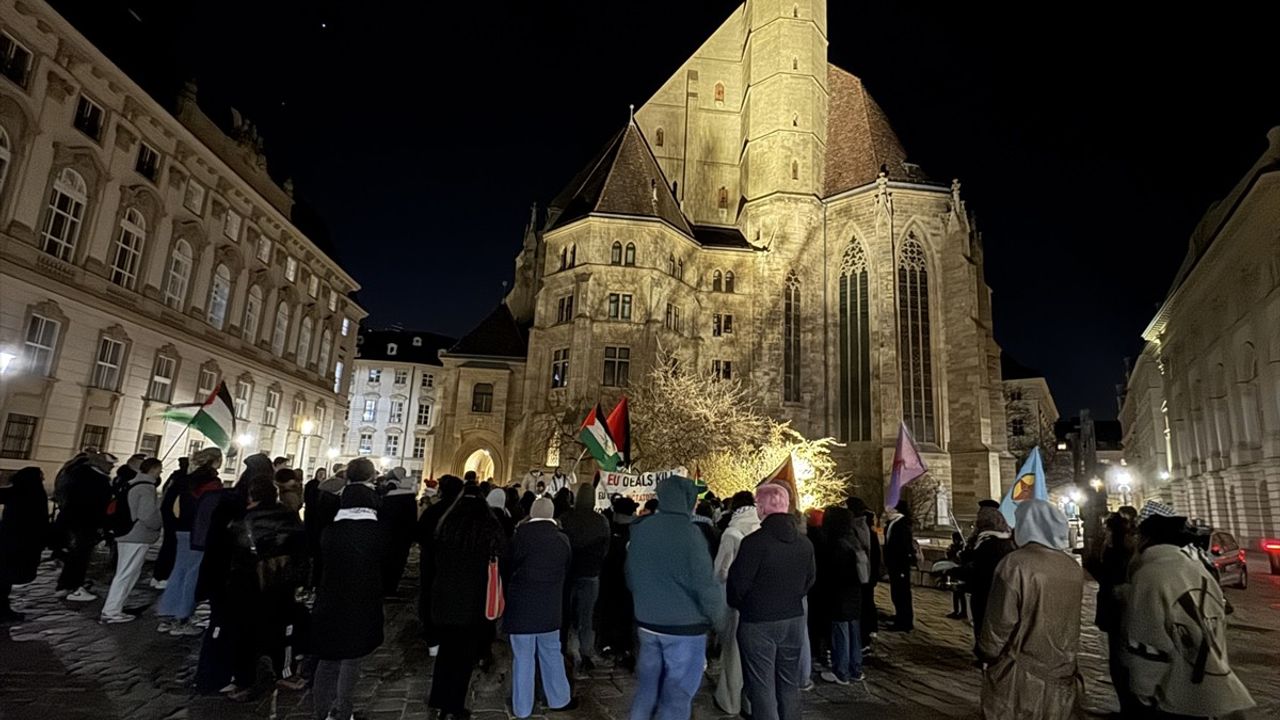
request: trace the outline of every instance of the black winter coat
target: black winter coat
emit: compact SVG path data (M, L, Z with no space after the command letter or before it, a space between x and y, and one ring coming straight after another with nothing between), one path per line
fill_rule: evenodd
M821 554L823 565L819 568L822 579L822 600L827 617L832 621L852 621L861 619L862 601L862 587L857 574L856 546L852 535L836 538L829 538Z
M65 490L65 502L60 509L59 522L64 529L71 531L90 531L102 528L105 520L106 509L112 494L110 477L88 463L81 463L71 470Z
M266 590L285 592L291 597L296 589L304 584L309 566L305 533L298 514L277 503L253 507L229 524L230 584L233 589L254 588L259 584L259 561L272 559L270 573L264 578L274 586Z
M970 594L970 606L975 628L975 636L980 636L996 567L1004 557L1016 549L1016 545L1011 537L1002 538L998 536L979 536L973 548L961 552L962 569L959 575L964 582L966 591Z
M883 548L884 562L886 568L890 574L907 572L912 568L916 567L917 561L911 519L904 515L898 520L886 526L886 536Z
M506 608L503 618L503 630L509 634L533 634L557 631L561 628L563 588L570 569L572 554L569 540L553 521L538 520L524 523L517 527L512 540L500 565L503 578Z
M12 486L0 489L0 503L3 507L3 513L0 517L0 584L14 585L27 583L35 579L40 559L48 534L48 499L40 472L37 468L29 467L18 471L11 479Z
M817 578L813 546L799 531L794 517L784 513L776 513L764 519L759 530L745 537L729 571L726 589L728 604L739 611L742 623L777 621L800 617L804 614L803 600Z
M364 657L383 643L383 598L382 561L387 545L386 530L372 516L367 520L335 520L323 530L320 543L323 571L317 587L317 598L312 612L313 648L319 658L333 660Z
M597 577L601 574L610 544L610 529L608 520L590 506L578 506L562 516L560 520L564 535L568 538L573 557L570 577Z
M501 557L505 548L506 538L500 524L492 514L482 498L471 496L462 496L447 516L440 521L432 543L434 566L430 604L433 624L449 626L470 626L484 621L484 609L488 583L488 568L491 559ZM482 505L482 510L462 507L466 502ZM471 538L470 542L462 540L463 536Z

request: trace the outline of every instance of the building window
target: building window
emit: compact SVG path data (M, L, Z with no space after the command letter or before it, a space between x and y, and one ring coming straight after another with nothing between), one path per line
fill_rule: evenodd
M157 352L153 368L153 374L148 387L147 398L153 400L166 403L171 402L174 378L176 374L177 361L175 357Z
M898 267L899 346L904 420L916 439L929 443L936 442L936 436L932 373L928 276L924 248L911 232L901 250Z
M729 199L727 187L722 186L718 189L717 196L717 208L721 210L727 210L729 206Z
M634 243L628 243L625 248L624 253L624 266L635 266L636 262L636 248Z
M145 233L145 220L135 208L129 208L121 219L120 228L116 241L112 263L110 279L114 284L131 290L135 287Z
M712 292L721 292L723 289L723 277L721 271L715 270L712 277Z
M714 313L713 316L713 336L719 337L720 336L733 333L733 314Z
M725 99L725 84L717 82L714 87L714 101L718 104L722 104Z
M219 380L218 374L215 370L206 368L200 368L197 392L197 401L203 401L211 395L217 388Z
M660 127L655 130L655 147L663 147L664 144L665 136L663 128Z
M308 294L314 299L319 297L319 278L314 274L310 274L308 281Z
M209 324L218 329L223 329L230 295L230 285L231 281L230 272L226 265L220 263L215 269L211 286L209 303L208 318Z
M420 402L418 405L416 419L416 424L420 426L426 426L430 425L431 411L431 404Z
M368 372L368 383L380 383L382 372L381 368L371 368Z
M101 450L106 448L108 437L109 427L100 425L85 424L82 429L79 448L95 448Z
M799 179L799 166L798 161L793 160L791 166L791 177L794 181Z
M252 383L249 379L241 379L237 380L234 402L236 418L242 420L249 420L249 410L251 402Z
M392 400L390 403L388 422L392 424L398 424L403 422L404 410L404 401L398 400Z
M1019 402L1022 400L1023 396L1022 390L1019 388L1012 388L1009 392L1009 399L1014 402Z
M340 330L342 338L348 336L350 328L350 322L349 318L343 317Z
M188 451L187 453L188 457L193 456L203 448L204 444L203 440L195 439L197 440L191 440L188 444Z
M631 294L621 293L610 293L608 299L608 315L609 319L618 320L632 320L632 312L633 298Z
M569 323L573 318L574 295L566 295L557 299L557 313L556 320L557 324Z
M623 248L620 242L614 242L611 247L610 264L615 265L621 265L622 263Z
M282 397L280 391L272 389L268 389L266 397L263 424L269 427L276 427L278 423L279 410Z
M843 441L866 441L871 439L871 380L869 318L868 269L865 254L861 243L854 239L843 254L838 289L840 379L840 408L839 439Z
M145 143L139 143L139 150L135 164L135 170L144 177L154 182L158 178L159 160L159 155L157 151Z
M376 416L377 398L365 398L362 416L362 422L376 422Z
M181 311L184 306L193 263L191 246L184 240L180 239L175 243L169 266L165 287L165 304L171 308Z
M298 264L297 259L292 256L286 256L285 269L285 274L286 280L292 282L296 280L298 271Z
M735 274L731 271L726 271L724 278L724 292L729 293L735 293Z
M603 385L610 387L620 387L628 385L629 380L630 348L621 346L606 346L604 352Z
M679 332L682 328L682 321L680 308L668 302L666 308L666 312L664 322L664 327L669 330Z
M553 354L551 370L551 388L563 388L567 386L569 374L569 370L570 350L567 348L554 350Z
M425 458L426 437L413 437L412 455L412 459L418 459L420 460Z
M115 391L118 387L120 376L120 371L124 353L124 343L106 336L100 338L91 383L93 387L111 391Z
M372 433L361 433L359 437L359 445L358 452L362 455L368 455L372 453L373 441L373 437Z
M576 267L576 244L570 246L569 252L569 256L568 267Z
M82 95L78 100L75 115L73 121L73 126L95 141L100 141L104 123L104 112L102 107Z
M272 252L272 242L269 238L260 235L258 239L256 254L258 260L266 264L270 264Z
M408 369L396 369L394 372L394 385L401 386L408 384Z
M293 430L301 432L305 419L305 401L303 397L296 395L292 402L291 425Z
M28 325L25 342L26 366L31 373L46 376L51 375L54 356L60 331L60 322L32 312Z
M668 274L674 277L676 273L676 263L674 255L669 255L667 269Z
M712 374L715 379L720 380L728 380L732 379L732 362L729 360L712 360Z
M69 168L63 168L55 179L42 230L43 251L67 263L72 262L81 224L81 220L87 200L87 186L81 175Z
M333 392L338 394L341 390L342 380L344 367L344 363L341 361L335 362L334 371L334 381Z
M793 270L787 277L784 288L783 309L783 349L784 401L795 402L800 401L800 344L801 340L800 293L800 283Z
M6 33L0 33L0 73L21 87L26 88L27 84L31 61L31 53Z
M473 387L472 412L477 413L488 413L492 411L493 394L494 388L492 384L488 383L476 383Z
M300 323L296 352L296 359L298 366L305 369L307 367L310 357L311 345L313 330L313 320L309 317L303 317Z
M399 456L400 436L388 434L385 441L384 455L394 458Z
M259 286L255 285L248 290L246 301L242 332L243 339L252 344L256 344L263 302L263 292Z
M1023 418L1015 418L1010 421L1010 433L1012 436L1019 437L1024 436L1025 433L1024 422Z
M290 309L287 302L281 301L278 305L273 329L272 342L272 352L277 357L281 357L284 352L289 327L290 317Z
M160 447L162 440L162 435L156 434L144 433L141 437L137 452L148 457L158 457L160 453Z
M37 422L37 418L33 416L11 413L7 417L2 440L0 440L0 458L13 459L30 459L32 452Z
M199 216L203 214L203 206L206 192L204 186L193 178L188 178L184 192L183 204L186 209Z
M421 383L421 387L425 389L433 388L434 384L434 377L432 373L427 373L423 375Z
M684 263L683 259L677 260L676 276L678 279L683 280L684 274Z
M389 356L395 356L398 351L398 345L395 343L388 343L386 350L386 354Z
M0 126L0 190L2 190L7 176L7 171L11 163L11 144L6 130Z

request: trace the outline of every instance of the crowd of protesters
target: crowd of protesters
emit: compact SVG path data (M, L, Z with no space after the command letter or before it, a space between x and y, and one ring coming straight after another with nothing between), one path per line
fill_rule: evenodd
M906 502L877 515L859 498L801 515L789 487L771 482L722 502L687 477L667 477L643 506L621 495L600 506L592 482L548 492L447 476L422 488L399 468L381 476L365 457L304 478L282 458L248 455L234 485L221 481L223 454L212 447L183 458L165 480L162 461L138 455L119 465L110 454L87 450L65 464L53 482L56 512L50 522L43 474L35 467L19 470L0 491L0 623L24 620L8 603L11 587L34 579L46 541L61 564L56 593L70 603L98 600L85 576L95 547L104 540L113 548L115 573L98 618L106 625L130 623L150 612L162 634L201 637L196 688L243 701L262 688L261 659L270 659L271 681L288 690L311 686L317 720L350 718L364 660L384 642L383 600L398 591L414 542L419 548L421 634L434 660L427 704L442 718L467 718L473 671L498 671L498 641L509 645L511 714L528 718L539 694L548 712L575 709L574 682L604 662L636 674L631 720L688 717L710 661L718 709L762 720L801 718L801 696L817 679L840 686L866 681L864 662L880 630L874 585L887 578L893 610L885 630L913 631L912 578L920 559ZM1112 676L1125 718L1228 717L1253 703L1229 667L1225 637L1226 604L1194 530L1169 508L1150 503L1141 514L1129 508L1107 519L1107 545L1089 571L1099 581L1098 626L1108 634ZM958 533L947 556L956 597L952 618L972 617L976 663L983 668L982 713L986 719L1078 717L1083 685L1077 664L1084 571L1068 550L1067 520L1054 505L1033 499L1018 505L1013 528L994 502L982 502L968 538ZM149 585L161 592L152 610L126 607L152 547L160 543Z

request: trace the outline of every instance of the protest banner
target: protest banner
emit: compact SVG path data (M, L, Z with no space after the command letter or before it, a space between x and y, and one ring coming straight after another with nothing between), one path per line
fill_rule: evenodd
M607 496L611 498L618 494L629 498L640 504L656 496L656 489L658 482L672 475L684 475L688 472L681 467L656 472L642 473L602 472L600 484Z

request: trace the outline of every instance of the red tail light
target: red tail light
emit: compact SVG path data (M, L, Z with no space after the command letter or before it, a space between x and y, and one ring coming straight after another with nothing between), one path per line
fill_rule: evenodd
M1211 548L1212 554L1216 555L1220 554L1222 549L1220 545L1215 544Z
M1261 543L1263 550L1267 552L1280 552L1280 540L1274 539L1264 539Z
M1238 560L1242 563L1246 561L1246 551L1242 549L1238 551Z

